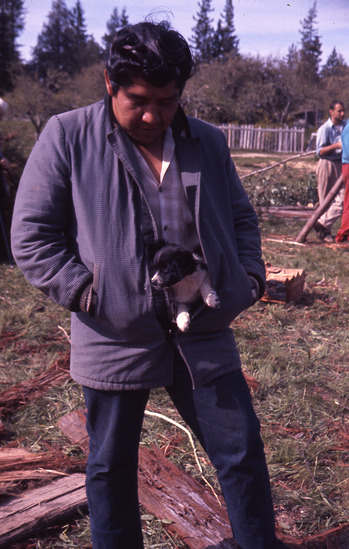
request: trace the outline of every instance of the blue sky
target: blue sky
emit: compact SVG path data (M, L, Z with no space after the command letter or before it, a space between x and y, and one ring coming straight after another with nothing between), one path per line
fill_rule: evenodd
M301 22L307 15L315 0L233 0L235 30L240 42L240 52L245 54L280 57L286 56L290 44L299 45ZM134 23L143 19L150 13L155 11L157 20L168 17L172 25L188 39L192 34L192 29L195 24L194 17L198 10L198 0L162 0L158 2L151 0L127 0L115 2L115 0L80 0L84 11L88 33L93 35L97 42L101 43L101 38L106 30L106 24L115 6L120 12L125 5L130 22ZM349 0L317 0L317 26L322 45L322 64L326 61L334 46L349 65ZM52 0L25 0L24 4L26 12L25 19L27 26L17 42L22 45L20 50L23 59L29 59L43 25L52 6ZM214 10L211 15L216 23L225 6L225 0L212 0ZM76 0L65 0L69 9L75 5Z

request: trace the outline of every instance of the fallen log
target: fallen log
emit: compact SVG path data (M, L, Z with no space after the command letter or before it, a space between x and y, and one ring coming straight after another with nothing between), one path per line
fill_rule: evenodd
M33 453L24 448L2 447L0 450L0 496L11 495L21 491L21 485L22 481L46 482L60 476L67 476L67 471L74 472L81 472L85 469L86 463L86 457L73 457L65 454L58 450L51 449L50 451L41 453Z
M29 464L31 465L35 463L42 462L44 455L39 453L33 453L23 448L10 448L4 447L0 449L0 471L7 471L16 467L22 467Z
M68 476L67 473L63 473L58 471L45 469L28 469L21 471L0 472L0 498L10 497L18 495L18 492L23 492L23 484L30 482L40 483L40 485L45 484L59 477Z
M282 218L291 218L308 219L314 214L315 208L313 207L299 207L273 206L261 206L256 208L259 217L267 218L271 217Z
M147 511L153 514L159 519L169 521L168 529L179 536L191 549L203 549L209 546L218 546L224 542L222 547L233 548L237 547L232 538L227 512L222 500L217 500L216 497L194 479L185 473L181 471L166 458L159 448L152 445L151 449L141 448L139 467L139 495L140 501Z
M85 467L85 459L78 456L69 456L57 449L51 448L50 451L39 453L30 452L24 448L1 447L0 450L0 475L2 471L31 469L29 468L55 469L64 472L68 469L75 472L80 472L82 467Z
M216 496L187 474L179 469L166 458L159 448L152 445L151 449L141 446L139 452L139 472L138 481L140 502L148 512L153 514L158 518L169 522L167 528L178 536L187 544L190 549L236 549L237 546L232 537L226 508L223 498ZM66 437L75 444L80 441L83 449L87 447L87 436L85 424L85 414L81 409L66 416L59 421L59 425ZM301 542L286 537L278 529L278 536L299 549L305 549Z
M223 499L213 494L194 479L180 470L168 460L156 446L150 448L140 447L139 474L139 493L140 501L147 511L167 523L167 528L178 535L192 549L236 549L236 545L231 535L226 509ZM68 519L80 508L86 508L85 484L85 475L76 474L67 476L41 488L27 491L24 496L13 498L0 506L0 548L8 547L10 543L34 536L38 532L51 525L56 525ZM294 549L326 549L330 547L341 549L347 548L349 530L348 525L301 540L286 536L277 528L278 537ZM80 442L82 448L87 450L87 437L84 412L80 410L62 418L59 423L65 435L76 444Z
M38 469L29 469L0 472L0 495L1 493L1 486L9 483L13 483L25 480L37 480L35 481L51 480L57 477L65 477L70 475L61 471L57 471L52 469L46 469L40 468Z
M237 548L232 540L228 517L223 500L219 501L193 478L181 471L169 461L159 449L154 446L150 449L141 446L139 453L139 495L140 503L151 513L161 520L169 521L168 529L177 534L191 549L203 549L208 547ZM62 418L59 422L59 427L71 442L78 445L87 452L88 444L88 438L85 425L86 421L85 414L81 409Z
M23 496L12 498L4 504L0 505L0 548L4 548L19 540L32 537L49 526L54 525L66 520L76 513L78 509L85 509L87 505L85 489L85 474L76 473L67 477L60 479L42 487L26 491Z
M319 206L311 217L300 232L296 238L296 242L304 242L307 236L317 221L320 217L328 208L330 204L337 194L343 184L343 176L341 175L337 180L329 192L324 199L323 203Z
M259 174L279 166L288 162L292 160L302 158L308 156L315 156L316 152L314 151L305 151L307 152L300 153L296 155L289 157L281 161L275 163L269 166L262 168L256 170L247 174L240 176L240 180L242 180L248 177L250 177L254 175Z

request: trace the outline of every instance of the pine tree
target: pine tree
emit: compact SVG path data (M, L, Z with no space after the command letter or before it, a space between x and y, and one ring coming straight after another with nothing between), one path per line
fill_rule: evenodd
M83 11L79 0L77 0L76 4L72 11L68 9L64 0L53 0L51 10L48 15L48 21L43 25L43 29L38 38L37 43L33 53L33 64L39 76L45 78L49 71L54 71L65 72L72 75L80 71L83 67L88 65L97 60L99 53L99 48L92 38L87 35Z
M14 65L19 62L19 56L16 41L21 32L24 28L24 0L0 0L0 93L13 90L13 85Z
M197 13L197 17L193 17L197 24L193 28L193 37L189 40L193 45L194 54L195 58L198 63L210 62L214 55L214 45L213 41L214 35L214 30L212 26L213 19L208 16L214 10L211 7L211 0L202 0L198 4L199 10Z
M86 24L85 23L85 19L83 10L81 6L80 0L77 0L76 4L73 8L70 15L70 22L73 32L74 42L75 48L80 49L86 47L88 39L87 32Z
M88 35L85 20L85 15L81 5L80 0L77 0L76 4L73 8L70 14L70 23L72 30L72 45L73 49L72 54L73 54L72 65L75 65L77 71L97 61L102 57L100 48L92 35Z
M70 21L70 13L66 5L64 0L53 0L51 10L48 15L47 22L44 23L42 31L38 37L37 43L33 52L34 65L40 77L46 77L48 70L54 70L70 72L70 58L67 54L72 52L72 35Z
M315 1L313 5L309 10L307 17L301 22L302 28L300 31L301 37L301 47L299 52L300 56L299 65L299 76L310 82L317 82L319 75L319 69L322 50L321 49L322 45L316 28L317 8L317 2Z
M291 44L291 45L288 50L288 52L286 58L286 63L289 69L296 71L298 66L299 60L299 53L297 48L295 44Z
M214 38L215 51L214 52L214 57L222 58L233 57L239 53L239 41L235 34L234 17L234 9L232 0L226 0L225 6L217 25L217 29Z
M107 50L113 38L118 30L125 26L129 23L128 16L126 12L126 8L124 7L120 15L119 14L117 7L115 7L106 25L107 29L107 33L102 37L102 40L105 50Z
M334 47L325 64L322 69L321 74L322 77L325 78L334 76L335 77L343 76L347 72L348 68L347 64L345 62L344 58L341 54L337 53L336 48Z

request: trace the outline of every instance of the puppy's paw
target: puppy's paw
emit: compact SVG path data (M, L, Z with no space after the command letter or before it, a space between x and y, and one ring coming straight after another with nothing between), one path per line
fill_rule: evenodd
M205 302L209 307L214 308L220 308L220 300L218 296L214 290L207 295Z
M176 321L177 325L180 330L184 332L188 331L190 324L190 316L188 312L182 312L177 316Z

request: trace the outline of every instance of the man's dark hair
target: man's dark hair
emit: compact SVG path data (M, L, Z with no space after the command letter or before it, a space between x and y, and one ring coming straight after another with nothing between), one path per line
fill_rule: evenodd
M332 100L330 105L329 110L334 110L335 106L338 104L342 106L344 109L344 103L340 100L335 99L333 100Z
M110 46L106 61L106 68L114 93L116 93L119 86L128 86L134 77L139 77L155 87L163 87L175 80L179 89L182 92L186 82L193 74L195 70L195 64L188 44L181 34L171 28L167 21L159 23L143 22L133 25L128 25L117 32Z

